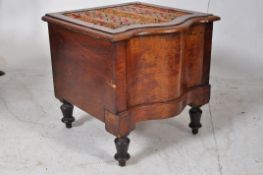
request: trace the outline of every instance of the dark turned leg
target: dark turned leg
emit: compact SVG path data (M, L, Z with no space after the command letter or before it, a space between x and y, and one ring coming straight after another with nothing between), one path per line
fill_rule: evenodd
M128 151L128 149L130 141L128 137L119 137L121 138L117 138L114 140L117 151L117 152L114 157L119 163L119 166L124 166L126 165L126 161L130 158L130 156L127 151Z
M72 122L76 121L75 120L73 116L72 117L73 111L73 105L65 101L63 101L63 103L61 107L60 107L63 114L63 117L61 121L64 123L65 123L66 127L67 128L71 128L72 126Z
M191 123L190 121L189 127L192 128L192 132L194 135L198 133L198 129L202 127L200 126L202 126L200 122L202 111L200 108L201 107L192 107L189 112L190 116Z
M5 74L5 72L1 71L0 72L0 76L6 75Z

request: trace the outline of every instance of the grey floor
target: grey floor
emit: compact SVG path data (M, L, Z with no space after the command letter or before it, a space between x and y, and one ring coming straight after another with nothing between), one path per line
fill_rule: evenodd
M135 131L130 134L131 143L129 151L132 156L125 168L118 167L116 162L113 158L115 147L113 141L114 137L105 131L104 124L78 109L73 112L77 120L71 130L66 129L60 121L62 115L59 108L61 104L54 98L47 30L47 26L40 19L44 13L77 8L84 6L84 2L80 1L75 6L68 3L64 3L67 8L61 6L62 0L55 3L43 1L0 1L0 70L6 70L6 75L0 78L0 175L122 175L171 175L263 175L263 137L261 133L263 126L263 58L259 47L261 43L260 34L254 31L249 37L245 35L249 29L242 23L235 23L243 31L237 32L235 26L227 27L236 19L226 18L230 11L225 11L225 5L220 9L214 9L226 20L215 25L213 55L211 73L212 94L210 104L203 107L202 126L198 135L193 136L188 127L189 120L188 107L177 117L164 120L142 122L137 125ZM24 13L14 13L16 9L22 8ZM214 3L220 3L224 1L212 1L211 7L215 8ZM253 19L246 22L253 23ZM14 12L8 16L9 12ZM98 5L94 2L94 6Z
M203 107L202 128L197 136L193 136L187 126L189 122L188 107L176 118L139 123L130 136L131 140L130 150L131 158L126 168L119 168L112 156L115 152L113 141L114 137L105 132L103 123L93 118L79 109L75 110L74 114L77 119L73 128L68 131L60 121L61 115L59 108L60 104L54 97L53 92L51 69L46 69L6 70L6 75L0 78L0 175L24 174L28 175L43 174L57 175L62 174L76 175L87 174L95 175L112 174L118 175L129 174L201 174L209 175L213 174L228 175L261 175L263 171L263 138L260 133L263 126L263 104L262 81L235 79L228 79L215 76L211 76L212 95L210 104Z

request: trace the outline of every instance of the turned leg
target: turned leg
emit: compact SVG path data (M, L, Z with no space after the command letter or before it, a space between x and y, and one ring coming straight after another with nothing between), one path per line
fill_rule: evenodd
M119 137L121 138L117 138L114 140L117 151L117 152L114 157L119 163L119 166L124 166L126 165L126 161L130 158L130 156L128 152L128 149L130 141L128 137Z
M200 126L202 126L200 122L202 111L200 108L201 107L192 107L189 112L190 116L190 121L191 121L189 125L190 128L192 128L192 132L193 134L197 134L198 133L198 129L202 127Z
M6 73L0 70L0 76L6 75L4 74Z
M72 122L76 121L75 120L73 116L72 117L73 111L73 105L68 102L64 101L63 102L63 103L61 107L60 107L63 114L63 117L61 121L62 121L64 124L65 122L66 128L71 128L72 126Z

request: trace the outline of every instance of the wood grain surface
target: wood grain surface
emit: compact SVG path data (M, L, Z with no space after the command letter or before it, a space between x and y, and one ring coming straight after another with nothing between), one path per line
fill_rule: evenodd
M210 94L209 74L210 68L213 21L220 19L212 15L204 17L197 15L193 18L189 18L181 23L170 26L156 27L149 28L143 27L115 34L110 34L105 31L101 31L75 24L66 22L62 19L56 19L50 16L45 16L44 20L48 21L55 92L55 96L62 101L66 101L84 110L105 123L106 130L118 137L126 136L134 129L137 122L156 119L162 119L172 117L178 115L184 108L187 104L193 107L199 107L209 102Z

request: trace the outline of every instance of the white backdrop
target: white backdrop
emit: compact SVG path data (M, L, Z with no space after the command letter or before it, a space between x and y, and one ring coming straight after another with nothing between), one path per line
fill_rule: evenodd
M212 70L212 74L229 77L233 76L237 77L258 78L262 79L263 57L261 53L263 48L261 42L263 38L263 30L262 15L261 11L263 6L263 1L259 0L211 0L209 8L209 12L220 16L222 20L216 23L214 29L213 53ZM48 12L53 12L111 4L117 3L128 2L128 1L113 0L109 1L103 0L99 1L81 0L25 0L21 1L13 0L0 0L0 64L3 65L3 61L7 62L7 69L17 69L41 67L48 67L49 63L49 54L47 28L46 23L41 21L41 17ZM155 0L145 0L144 2L152 3L174 7L206 12L208 8L208 0L165 0L161 1Z
M262 17L263 0L211 0L209 12L222 17L221 21L215 23L214 31L211 74L212 94L210 104L203 107L202 128L197 138L192 136L186 126L189 121L187 109L176 119L148 122L138 124L136 130L131 134L132 140L130 149L132 157L128 164L127 169L119 169L112 157L114 153L113 137L104 131L104 125L96 120L76 109L73 114L77 119L75 123L76 127L69 131L65 129L58 119L61 115L59 108L60 103L54 97L53 92L47 24L40 19L46 13L120 3L130 1L110 0L112 1L100 0L0 0L0 69L6 71L7 75L0 78L0 175L24 174L29 175L42 174L53 175L112 174L116 175L131 174L174 174L231 175L235 174L250 175L262 174L263 154L262 150L263 140L260 132L263 126L263 59L262 52L263 28ZM204 12L208 10L208 0L145 0L145 2Z

